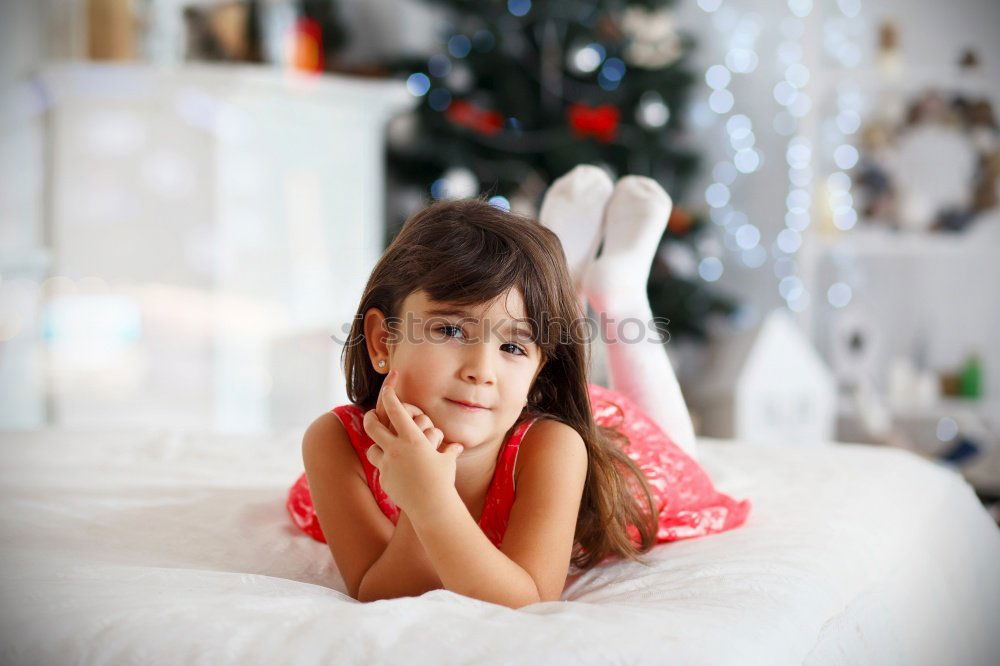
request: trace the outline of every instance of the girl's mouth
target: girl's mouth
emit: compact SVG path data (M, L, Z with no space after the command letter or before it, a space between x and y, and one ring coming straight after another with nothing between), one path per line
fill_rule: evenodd
M446 401L466 411L475 412L488 411L489 408L480 406L476 406L468 403L453 400L446 398Z

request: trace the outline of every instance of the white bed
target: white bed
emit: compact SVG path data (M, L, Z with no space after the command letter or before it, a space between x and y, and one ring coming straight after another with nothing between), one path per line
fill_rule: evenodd
M651 556L653 567L621 563L591 571L568 584L562 601L513 610L437 590L419 597L361 604L347 597L326 547L297 532L284 511L285 492L301 470L298 434L258 438L119 432L97 433L42 432L2 435L0 482L2 553L2 662L13 664L182 664L477 663L880 664L1000 664L1000 533L969 487L957 474L899 450L845 445L789 449L701 439L700 460L722 491L754 501L747 525L724 534L659 546Z

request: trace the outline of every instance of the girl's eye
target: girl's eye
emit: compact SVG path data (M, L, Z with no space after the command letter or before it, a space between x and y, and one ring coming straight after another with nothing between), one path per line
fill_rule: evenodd
M458 326L450 325L444 325L437 328L437 332L443 333L449 337L453 337L447 333L451 331L456 331L461 332L461 330Z
M510 347L514 349L513 353L516 355L526 355L526 351L517 345L513 343L506 343L501 347Z

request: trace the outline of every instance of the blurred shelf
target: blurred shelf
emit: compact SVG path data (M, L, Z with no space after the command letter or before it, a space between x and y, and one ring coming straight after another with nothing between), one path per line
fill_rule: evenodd
M268 65L245 64L187 63L176 66L165 66L142 63L109 63L86 61L64 61L47 64L40 72L41 80L49 83L57 94L71 94L82 97L96 96L105 99L116 97L147 97L157 95L157 84L165 80L176 79L193 86L203 85L215 91L228 89L235 93L248 86L256 91L315 97L319 100L343 103L348 95L353 106L364 108L369 101L372 105L371 111L393 110L412 107L416 99L407 91L404 81L329 73L310 73Z
M970 255L994 254L1000 251L1000 242L995 238L988 238L986 234L965 232L957 233L935 232L915 232L878 228L859 227L849 231L836 234L817 234L817 239L824 250L843 250L868 257L891 256L917 256L947 254ZM996 223L995 220L983 219L980 224Z
M904 418L925 418L923 419L950 417L963 414L973 414L979 416L1000 413L1000 400L985 398L966 398L949 396L940 398L936 401L928 405L912 404L886 404L893 416ZM853 416L857 415L857 410L851 399L840 395L838 403L838 414Z
M975 95L992 96L996 85L995 79L987 75L963 70L956 66L949 65L916 67L908 66L896 73L887 73L875 64L869 67L849 67L823 64L818 68L822 75L814 77L813 90L817 96L830 93L845 85L868 93L875 92L887 95L909 95L933 89L948 93L958 92Z

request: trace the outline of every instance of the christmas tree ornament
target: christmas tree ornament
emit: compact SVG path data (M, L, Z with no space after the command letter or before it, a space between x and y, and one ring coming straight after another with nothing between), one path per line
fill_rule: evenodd
M670 112L669 108L665 103L661 95L655 91L647 91L640 97L639 102L636 108L636 121L642 126L647 129L654 130L658 129L666 125L670 118Z
M579 44L571 50L568 61L572 71L578 74L583 75L591 74L597 70L603 62L606 55L606 51L602 45L595 42Z
M434 196L438 199L461 199L476 196L479 191L479 182L475 175L470 169L463 167L452 167L445 172L439 182L443 184L443 189Z
M675 27L673 17L669 10L662 7L652 11L638 5L630 5L624 11L621 24L627 43L624 52L625 60L631 65L647 69L660 69L672 64L678 60L682 53L681 39Z
M601 141L607 143L614 140L618 130L620 113L618 108L609 104L594 108L589 107L583 104L572 104L568 110L568 118L569 124L575 134L580 137L592 136Z
M467 100L454 100L446 111L446 116L452 123L486 135L495 135L503 129L504 119L500 112L481 109Z
M671 216L668 222L668 233L676 237L681 237L690 233L696 226L694 218L686 208L681 206L675 206L671 213ZM710 237L713 242L718 243L714 237ZM712 254L717 254L713 251Z
M411 112L404 112L393 117L388 121L386 130L388 143L395 148L404 148L412 145L416 138L419 124L418 116Z
M474 82L471 69L465 63L454 63L445 77L445 82L449 89L456 95L464 95L470 91Z

